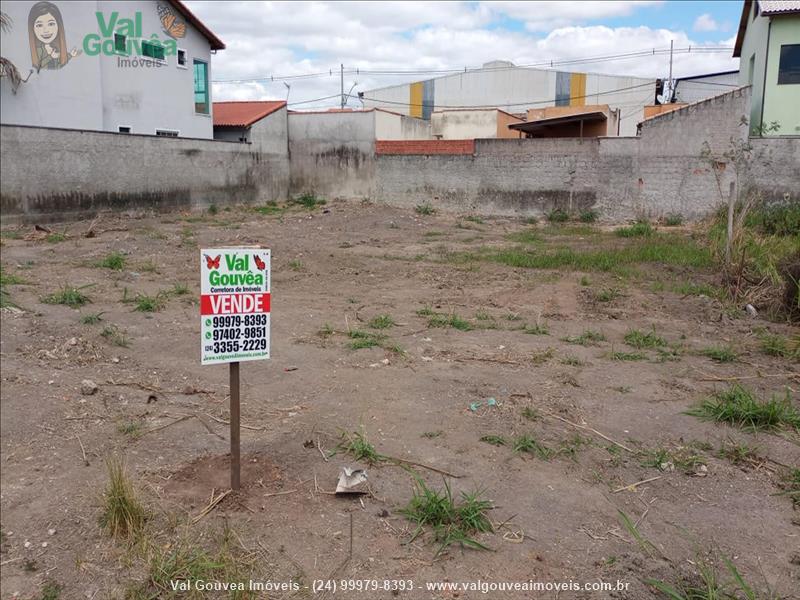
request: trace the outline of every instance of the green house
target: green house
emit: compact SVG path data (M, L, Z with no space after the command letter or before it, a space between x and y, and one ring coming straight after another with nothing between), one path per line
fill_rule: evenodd
M800 0L745 0L733 55L740 58L739 84L752 86L750 133L755 136L800 136Z

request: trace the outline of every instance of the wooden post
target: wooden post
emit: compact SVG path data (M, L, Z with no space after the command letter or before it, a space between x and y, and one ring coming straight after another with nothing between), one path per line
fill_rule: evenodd
M239 362L230 362L230 433L231 477L231 486L232 490L236 491L240 489L240 393Z

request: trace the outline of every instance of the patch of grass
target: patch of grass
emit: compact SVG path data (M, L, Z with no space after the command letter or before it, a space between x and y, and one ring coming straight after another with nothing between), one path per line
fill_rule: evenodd
M37 600L59 600L63 588L59 583L53 580L46 580L43 584L38 597Z
M522 409L521 413L522 417L528 420L532 421L536 421L540 419L540 415L538 411L531 407L526 406Z
M632 536L642 550L652 557L655 557L655 553L657 552L657 548L642 535L635 524L626 513L618 509L618 514L622 523L625 528Z
M579 452L583 449L592 445L592 439L576 434L573 437L567 440L560 442L556 452L559 455L567 455L571 460L576 460L578 452Z
M133 301L135 305L134 310L140 312L157 312L164 308L165 302L165 295L161 292L155 296L151 296L143 294L137 294Z
M610 302L622 296L622 291L618 288L604 288L599 290L594 293L594 299L599 302Z
M561 364L572 366L584 366L585 362L576 357L572 356L568 356L560 360Z
M17 306L10 300L10 296L6 288L7 285L19 285L27 283L24 279L14 274L11 274L6 271L0 266L0 307L13 306Z
M504 437L497 435L485 435L480 438L480 441L496 446L501 446L506 445L507 441Z
M624 341L629 345L638 349L651 348L655 348L666 345L666 341L656 334L655 330L646 333L636 329L631 329L624 335Z
M686 413L701 419L727 423L734 426L755 431L775 430L785 426L800 431L800 412L792 405L788 389L783 400L773 396L770 400L759 402L752 391L738 383L733 385L727 390L717 392L697 406L693 407Z
M354 329L348 332L348 337L352 340L348 345L349 349L356 350L381 346L383 336L369 332Z
M513 451L517 453L527 453L535 455L544 460L548 460L553 456L554 452L553 450L540 443L534 438L528 435L517 436L513 441L512 446Z
M567 212L560 209L554 209L546 214L547 220L551 223L563 223L569 220L569 215Z
M674 227L679 226L683 224L683 217L679 214L672 214L666 216L664 220L665 225L670 227Z
M313 193L306 192L289 200L289 205L297 205L307 209L312 210L318 207L325 205L326 201L323 199L319 198Z
M100 335L110 343L117 346L126 348L130 346L130 341L126 335L115 325L105 326Z
M635 361L646 360L647 356L640 352L628 352L612 351L610 356L611 360L616 361Z
M800 359L800 335L796 336L791 339L777 334L772 334L768 332L764 332L759 336L762 351L767 355L793 359Z
M675 283L670 286L670 290L675 293L686 296L705 296L713 298L722 298L724 294L721 289L712 285L701 283L697 283L689 281L685 281L683 282Z
M580 212L579 216L579 220L584 223L592 223L596 222L597 218L598 218L599 214L596 210L591 209L589 210L585 210Z
M641 466L646 467L655 468L661 471L667 471L673 468L682 470L685 472L692 472L701 465L706 464L706 460L700 455L695 452L689 447L681 447L674 449L668 449L660 446L643 452Z
M484 224L485 222L483 219L478 216L473 215L470 215L465 217L464 216L464 220L472 222L478 224Z
M780 487L784 490L777 495L784 495L789 497L795 507L800 507L800 468L791 468L784 471L781 477Z
M592 330L586 330L578 336L569 336L561 340L569 343L587 346L595 345L600 342L606 341L606 338L603 333Z
M88 313L81 316L80 322L85 325L93 325L98 323L102 320L102 316L105 312L101 312L97 313Z
M64 285L60 291L53 293L42 298L42 302L49 304L65 305L71 308L78 308L86 304L91 302L90 298L80 291L90 286L75 287L68 285Z
M50 233L45 237L45 241L49 243L59 243L65 241L67 238L66 234L62 233Z
M548 327L544 324L538 323L534 325L525 325L521 332L528 334L533 335L549 335Z
M173 286L169 293L175 296L182 296L188 294L190 290L187 284L180 282L176 282Z
M453 328L462 331L468 331L473 329L472 324L467 320L454 313L447 314L441 313L433 313L428 320L428 327L441 328Z
M338 447L341 450L351 455L356 460L362 460L370 464L375 464L386 459L377 452L373 444L369 442L365 431L362 426L361 431L356 431L351 433L343 432L341 441Z
M429 439L432 439L437 438L443 435L445 433L441 430L435 430L437 431L432 431L422 432L421 437Z
M323 338L327 338L335 334L334 328L330 324L326 323L318 330L317 335Z
M764 235L787 236L796 236L800 228L800 205L796 203L778 204L770 206L760 206L748 212L745 221L745 226L756 230Z
M213 203L208 206L208 213L213 216L217 214L218 214L219 210L217 206Z
M126 257L122 253L114 251L108 254L101 260L96 263L97 267L110 269L113 270L121 270L125 267Z
M282 214L286 211L285 207L278 206L278 204L274 201L268 201L265 205L254 207L253 210L258 213L263 215L267 215Z
M100 525L109 532L112 537L124 537L128 538L135 535L142 530L147 519L147 513L138 498L133 485L126 471L124 463L117 457L111 457L106 460L106 465L109 479L102 500L102 513L100 517Z
M711 346L702 350L701 354L717 362L723 363L730 362L735 362L738 358L737 353L729 346Z
M730 581L723 581L715 566L706 557L700 557L694 563L697 567L698 573L695 579L674 584L670 584L661 580L647 579L646 582L670 600L737 600L741 598L748 600L778 600L772 593L762 594L758 592L746 582L733 563L729 558L723 556L723 561L731 577Z
M728 460L735 465L748 464L755 462L758 458L758 449L742 443L736 443L732 441L727 441L722 444L717 453L717 456Z
M538 217L532 216L524 218L524 223L530 225L534 225L538 224L539 220Z
M291 270L298 271L302 270L303 268L303 264L300 260L296 259L295 259L288 261L288 266Z
M416 477L416 486L411 499L407 506L400 512L418 525L410 540L416 539L427 525L433 529L435 541L440 543L437 556L449 546L457 543L471 548L487 550L488 548L470 537L478 532L490 532L494 530L486 512L492 508L492 503L482 498L482 493L478 491L470 493L462 492L458 502L454 499L449 485L445 479L443 489L436 490L428 486L420 477Z
M130 436L136 438L140 436L142 432L142 423L139 421L125 421L119 423L117 427L117 431L122 434Z
M533 243L541 242L542 240L540 236L536 231L530 230L526 230L522 231L516 232L507 235L506 239L513 242L530 244Z
M394 320L391 315L387 314L382 314L376 316L370 320L368 324L370 328L377 329L386 329L392 327L396 324Z
M536 365L540 365L545 363L552 359L554 355L554 349L550 347L546 348L546 349L532 353L531 358L532 364Z
M591 286L591 282L589 278L585 275L579 280L579 284L583 287L587 287Z
M651 224L646 221L638 221L630 226L616 229L615 234L620 237L624 237L628 238L633 237L649 237L653 235L655 231Z
M415 212L420 215L431 215L435 214L436 210L430 203L422 203L415 206Z

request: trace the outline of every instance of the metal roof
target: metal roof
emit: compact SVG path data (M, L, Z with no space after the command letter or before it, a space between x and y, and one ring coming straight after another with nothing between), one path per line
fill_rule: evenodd
M606 114L601 111L593 111L563 116L546 118L522 123L518 123L509 125L509 129L532 133L536 130L555 125L560 125L566 123L576 123L581 121L598 122L607 120Z
M765 15L794 13L795 12L800 12L800 0L759 0L760 13Z

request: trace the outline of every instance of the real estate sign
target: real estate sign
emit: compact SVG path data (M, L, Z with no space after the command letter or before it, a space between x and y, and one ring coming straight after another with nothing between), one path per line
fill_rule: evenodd
M201 249L201 297L200 301L201 323L201 364L217 364L265 359L270 357L270 264L271 250L256 248Z

